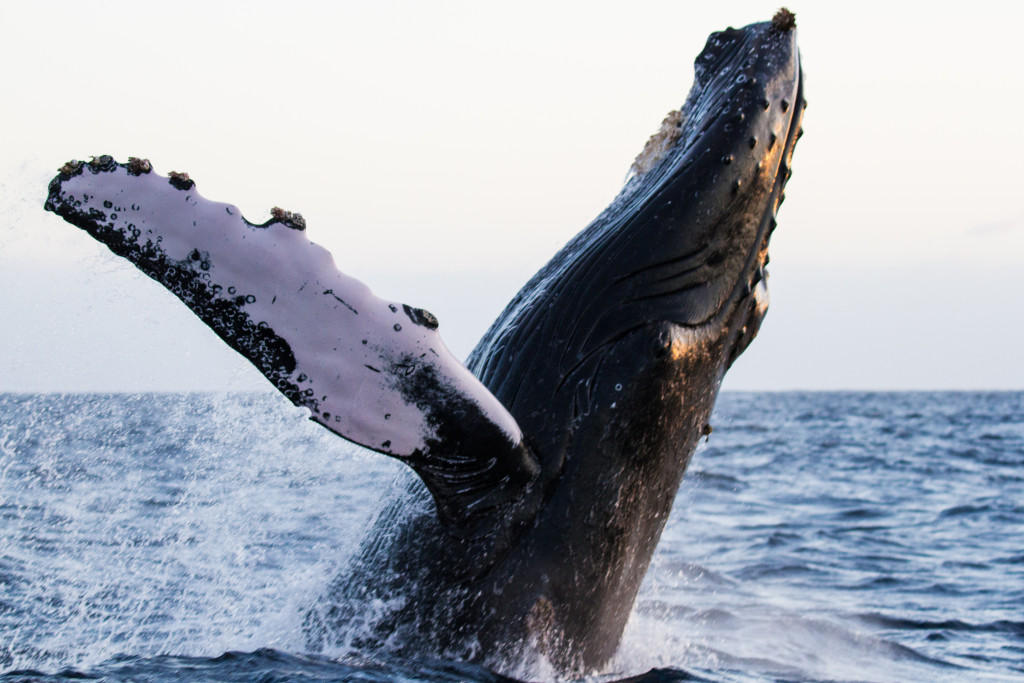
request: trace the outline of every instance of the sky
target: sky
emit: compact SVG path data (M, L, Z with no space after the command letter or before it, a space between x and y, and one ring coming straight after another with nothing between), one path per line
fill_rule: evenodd
M169 294L76 229L42 210L47 183L64 161L101 154L148 157L157 172L187 171L204 197L237 204L251 221L263 222L274 205L304 214L310 239L330 249L340 269L368 283L378 295L434 311L448 346L463 357L521 284L614 198L636 154L667 112L681 106L692 80L692 63L711 31L769 19L778 5L764 2L190 2L0 2L0 122L0 391L260 390L270 385ZM796 13L809 107L770 253L771 308L758 337L728 374L724 388L736 390L845 389L1024 389L1024 310L1018 293L1024 268L1024 207L1021 203L1024 85L1019 48L1024 4L1003 2L896 2L842 3L804 0L787 5Z

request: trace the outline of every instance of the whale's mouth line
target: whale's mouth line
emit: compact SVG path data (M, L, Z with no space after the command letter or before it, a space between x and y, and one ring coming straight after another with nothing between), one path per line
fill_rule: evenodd
M802 135L802 117L806 104L803 92L803 82L804 78L797 53L797 85L794 96L793 109L786 134L785 143L776 168L772 189L759 226L757 235L753 241L744 266L728 300L714 318L733 328L728 340L726 370L747 347L756 335L767 312L769 300L767 281L768 250L771 236L777 224L776 218L778 210L784 199L784 190L791 174L791 162L796 143Z
M798 68L797 85L793 106L794 110L790 120L785 142L776 170L771 196L764 213L757 237L754 241L745 267L733 294L735 299L738 292L741 298L755 288L760 280L767 278L768 250L770 239L776 225L777 212L784 199L784 189L791 174L791 161L796 142L802 134L802 113L806 105L803 94L803 74L799 66L799 57L797 57Z

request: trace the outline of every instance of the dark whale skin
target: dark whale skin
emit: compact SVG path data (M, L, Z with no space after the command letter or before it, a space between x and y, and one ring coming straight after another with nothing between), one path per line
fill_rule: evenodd
M645 161L610 207L560 251L515 297L471 354L468 366L513 414L540 463L539 504L527 523L496 524L484 541L452 536L440 525L420 482L410 480L384 509L349 569L307 621L312 647L337 641L361 648L472 659L506 671L532 647L562 673L577 675L598 669L614 655L687 465L699 439L709 432L708 420L725 371L753 339L767 308L765 271L768 244L806 105L792 14L774 20L712 34L695 64L695 81L681 116L670 117L667 153Z

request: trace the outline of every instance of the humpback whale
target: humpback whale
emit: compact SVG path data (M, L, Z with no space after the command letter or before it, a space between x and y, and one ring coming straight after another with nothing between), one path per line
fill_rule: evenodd
M597 670L613 656L696 443L709 432L709 417L725 372L755 337L767 309L767 252L806 106L793 15L783 8L771 21L713 33L695 62L694 83L683 106L669 114L641 152L623 189L606 210L553 257L510 302L462 366L444 347L434 315L412 306L379 299L363 284L339 272L327 251L309 241L302 216L276 208L267 223L251 224L234 206L204 199L186 173L157 174L145 158L119 163L108 156L66 163L51 182L45 207L85 231L166 287L315 421L346 439L400 460L414 472L385 505L349 568L305 618L310 648L344 642L360 649L472 659L502 670L531 650L540 653L560 672L576 674Z

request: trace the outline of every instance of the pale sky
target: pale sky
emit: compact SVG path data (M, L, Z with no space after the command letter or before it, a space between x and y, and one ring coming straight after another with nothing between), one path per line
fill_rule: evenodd
M340 269L363 280L380 295L434 311L450 348L463 357L520 285L614 198L634 157L666 113L682 104L692 79L692 64L710 31L770 19L778 4L763 2L172 2L0 2L0 122L0 391L269 388L268 384L167 293L80 231L41 209L48 181L65 160L101 154L148 157L158 172L187 171L205 197L237 204L251 221L265 221L273 205L304 213L310 238L330 249ZM1024 388L1024 311L1018 293L1024 269L1024 148L1021 2L805 2L787 5L796 13L809 108L771 250L771 308L760 334L726 379L726 389L843 389Z

